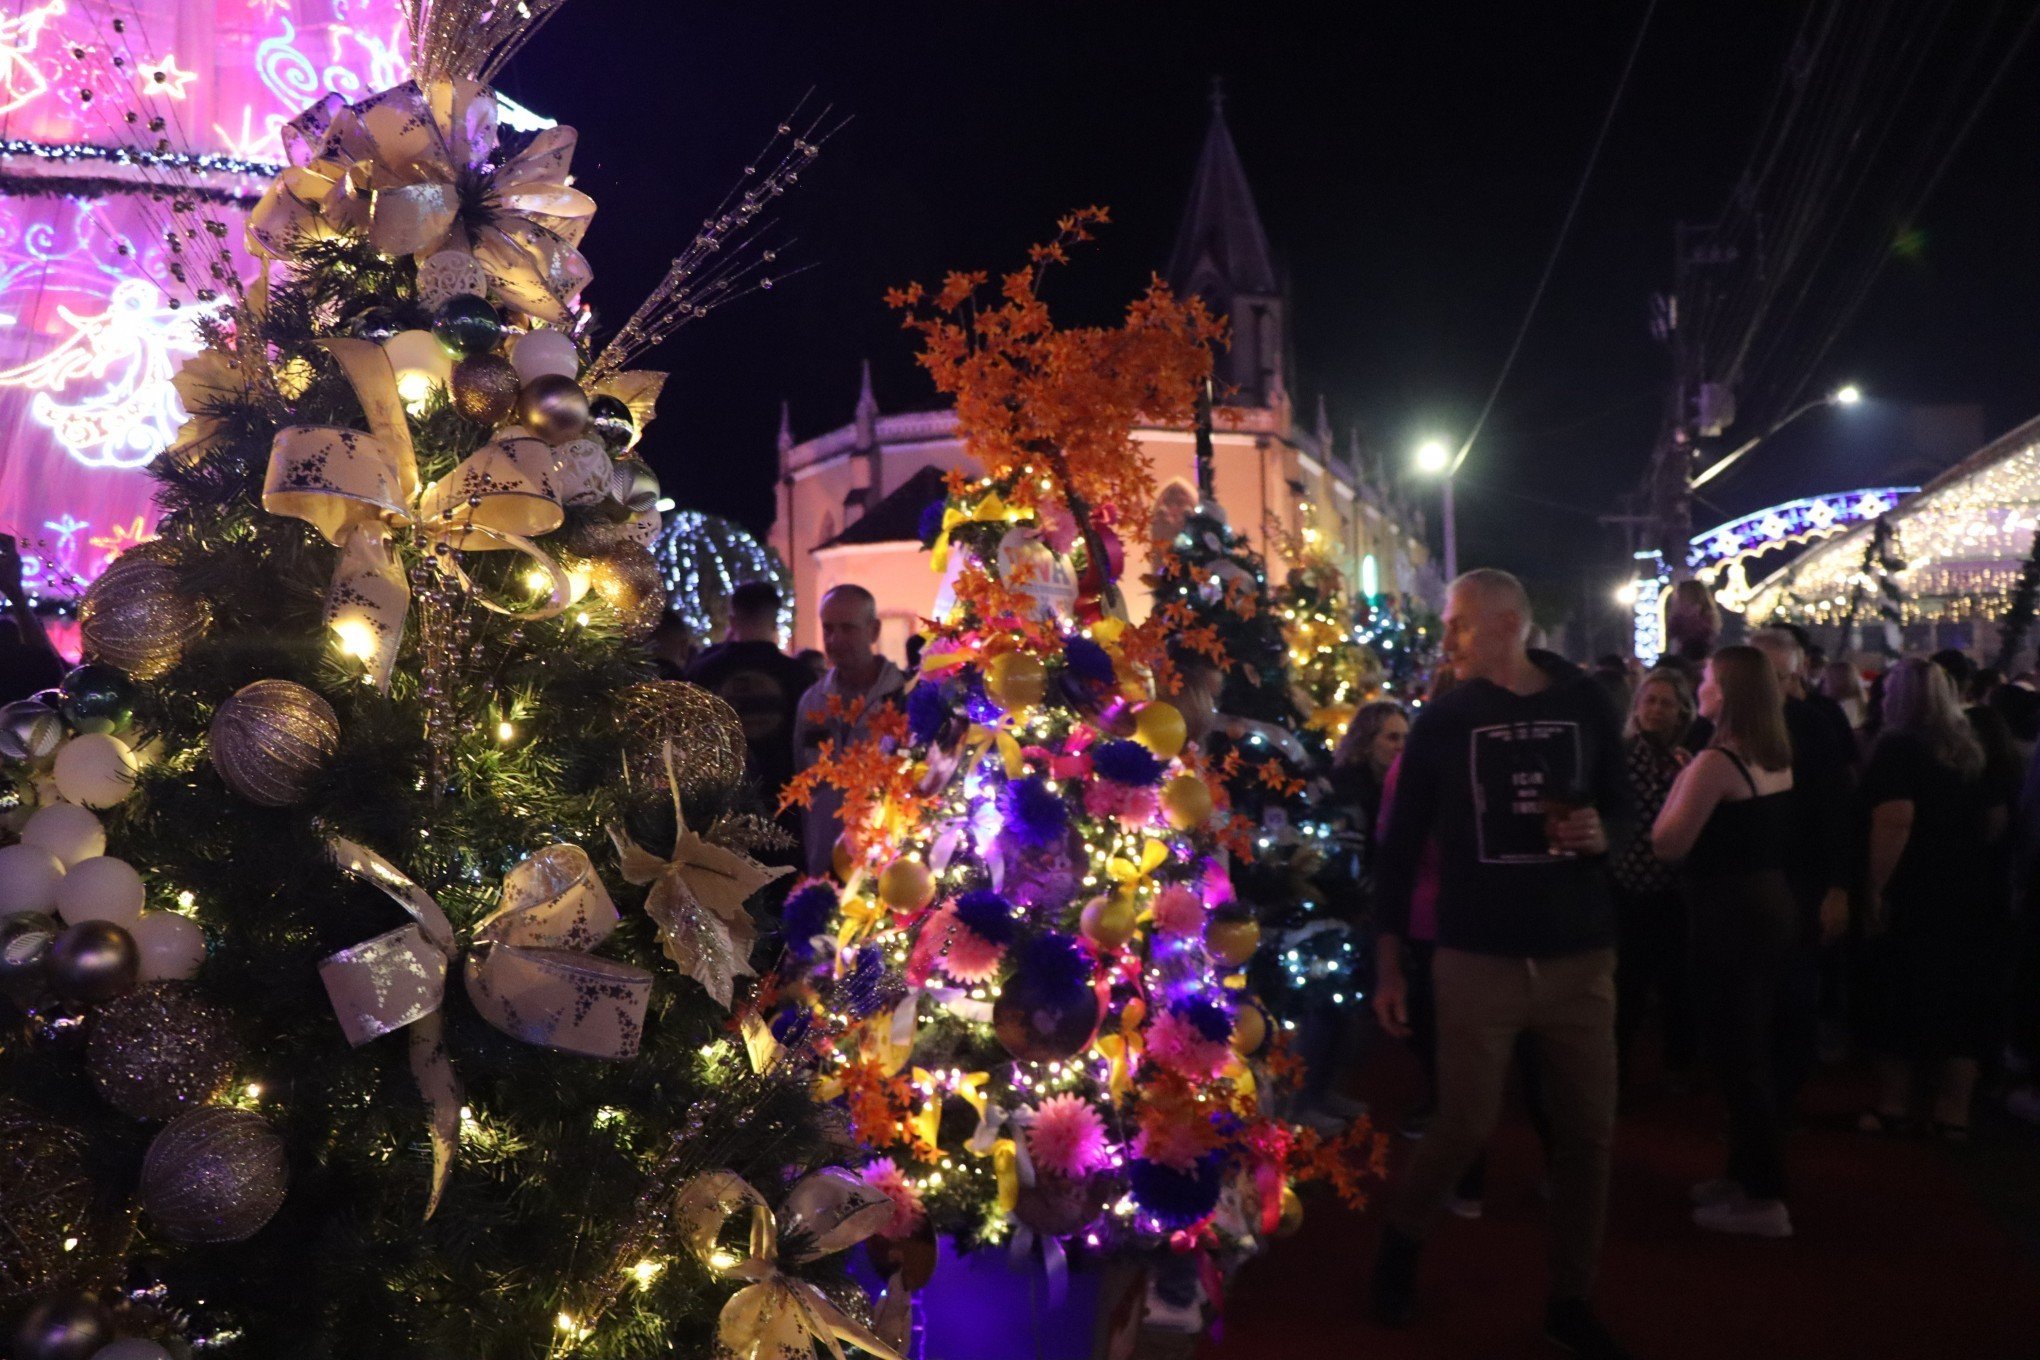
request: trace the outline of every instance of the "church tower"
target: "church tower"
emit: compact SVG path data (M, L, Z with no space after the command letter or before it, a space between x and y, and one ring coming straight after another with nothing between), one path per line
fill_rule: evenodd
M1214 313L1230 317L1231 345L1216 354L1215 376L1239 404L1270 408L1286 406L1288 397L1285 357L1287 334L1283 298L1263 224L1225 117L1223 87L1215 80L1211 97L1211 118L1166 278L1180 296L1198 295Z

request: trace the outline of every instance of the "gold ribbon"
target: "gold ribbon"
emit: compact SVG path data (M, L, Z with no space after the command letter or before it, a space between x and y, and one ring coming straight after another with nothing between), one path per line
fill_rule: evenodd
M250 251L265 258L292 258L311 240L338 235L362 237L383 254L428 256L446 248L469 251L481 265L493 298L549 324L571 321L573 300L593 276L578 247L595 210L594 200L568 183L577 133L560 125L541 131L520 151L499 163L497 96L478 82L462 79L397 85L350 106L330 95L285 126L282 137L293 164L274 180L247 220Z
M1015 518L1015 514L997 493L992 493L969 507L949 506L944 511L941 527L934 542L932 552L932 569L939 574L947 569L952 530L965 525L976 523L1009 523Z
M749 958L758 932L745 904L762 887L793 871L790 867L768 868L746 855L707 842L687 827L679 793L683 784L676 774L673 742L669 737L662 748L668 786L672 790L677 835L671 856L663 859L637 845L622 827L609 829L619 853L623 878L635 886L651 885L644 908L659 928L667 955L685 974L698 980L726 1011L732 1007L736 977L756 975Z
M1019 1152L1015 1139L1011 1137L1001 1137L993 1144L992 1157L996 1181L997 1209L1003 1215L1011 1215L1017 1207L1020 1187L1018 1170Z
M1138 864L1119 856L1110 857L1106 866L1108 875L1116 882L1115 893L1130 903L1136 899L1142 889L1150 884L1152 874L1167 862L1169 853L1165 843L1149 838L1144 842Z
M376 687L387 690L408 613L410 594L403 569L391 549L390 529L416 525L437 547L446 547L446 567L466 580L452 556L460 550L516 550L531 558L550 583L549 598L527 610L500 605L478 595L479 603L496 612L541 620L563 611L572 596L568 574L530 539L559 527L565 516L548 479L556 456L545 442L519 432L490 442L429 487L420 488L414 448L387 354L372 341L330 337L319 342L340 364L361 402L371 432L332 426L287 425L274 435L262 500L266 511L308 522L342 551L327 592L324 616L345 650L362 658Z
M586 1056L620 1060L636 1053L651 987L650 974L632 965L590 957L587 952L615 930L618 915L584 851L558 843L529 857L505 875L499 909L481 923L465 966L466 987L479 1013L499 1030L525 1041ZM327 840L328 855L343 872L378 888L412 915L412 923L326 957L318 967L337 1019L352 1046L359 1046L399 1028L409 1028L411 1070L430 1111L434 1166L426 1218L437 1208L457 1154L461 1089L444 1046L442 1013L446 976L458 947L452 927L432 896L382 856L337 834Z
M973 724L967 735L968 759L961 768L973 768L989 748L995 745L999 753L1008 779L1019 779L1026 773L1022 748L1010 730L1011 717L1003 717L994 725Z
M684 1242L714 1276L746 1282L723 1306L718 1321L718 1345L739 1360L774 1360L807 1354L819 1342L835 1360L845 1360L843 1341L883 1360L902 1360L898 1352L844 1312L817 1286L781 1269L779 1221L761 1195L738 1174L725 1170L692 1177L679 1191L675 1209ZM800 1179L788 1193L784 1210L789 1237L799 1245L791 1260L797 1266L841 1251L875 1234L891 1217L894 1205L882 1192L840 1168L822 1168ZM738 1214L748 1218L748 1244L741 1253L722 1241L726 1223Z

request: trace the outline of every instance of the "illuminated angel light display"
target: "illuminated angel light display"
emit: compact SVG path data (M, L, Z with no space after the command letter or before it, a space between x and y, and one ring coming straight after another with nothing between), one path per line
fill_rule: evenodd
M407 78L401 0L41 0L0 17L0 238L0 529L18 536L42 576L30 584L41 594L70 595L154 526L150 484L142 468L172 442L184 415L169 379L199 346L194 321L226 303L219 288L201 297L200 252L165 242L174 215L161 190L201 203L223 230L203 257L247 278L254 272L240 246L244 215L286 157L279 130L328 90L354 100ZM550 123L511 105L504 120L531 129Z

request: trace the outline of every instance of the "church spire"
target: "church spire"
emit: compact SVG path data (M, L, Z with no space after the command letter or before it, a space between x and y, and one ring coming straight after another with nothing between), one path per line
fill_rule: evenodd
M782 458L796 445L791 425L790 402L782 398L779 427L777 434L777 448Z
M1199 295L1213 311L1231 318L1231 347L1216 354L1218 380L1237 390L1237 401L1270 406L1284 389L1283 356L1286 342L1281 289L1262 221L1225 116L1223 83L1215 79L1210 100L1211 117L1166 277L1179 296Z

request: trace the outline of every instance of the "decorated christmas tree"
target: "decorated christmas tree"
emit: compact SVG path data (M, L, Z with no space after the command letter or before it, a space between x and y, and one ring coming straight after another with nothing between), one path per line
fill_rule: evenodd
M944 585L916 684L900 709L876 716L874 740L824 757L795 791L832 784L846 795L837 882L804 883L787 900L783 1030L847 1026L824 1061L824 1093L843 1100L871 1182L894 1198L891 1265L914 1259L907 1244L939 1234L1041 1254L1054 1273L1071 1253L1186 1259L1241 1251L1297 1213L1291 1177L1330 1168L1355 1192L1366 1160L1271 1119L1263 1098L1282 1063L1265 1013L1243 982L1261 931L1234 899L1225 865L1241 831L1199 746L1200 711L1176 705L1168 617L1130 627L1117 608L1112 513L1151 499L1150 470L1129 436L1137 420L1186 421L1218 330L1196 301L1178 302L1157 280L1116 327L1058 328L1038 292L1043 273L1104 218L1096 209L1064 220L1059 236L989 291L985 275L953 274L933 296L916 287L895 293L938 389L955 399L962 436L986 475L959 478L925 527ZM884 1004L863 1021L828 1003L844 979L898 977Z
M183 1356L511 1357L790 1354L831 1335L892 1354L853 1320L835 1256L892 1212L882 1196L835 1168L804 1045L775 1045L731 1017L756 936L752 897L775 876L748 857L773 832L738 801L743 735L719 700L652 676L635 647L666 603L650 553L657 484L632 456L659 382L630 359L757 277L752 230L815 143L785 129L644 306L598 350L579 245L595 204L569 184L574 132L508 127L486 83L558 1L502 8L472 0L413 0L413 80L351 104L329 96L285 130L294 157L249 222L261 276L244 289L199 202L185 202L209 345L177 377L191 421L158 469L162 537L128 552L93 586L81 612L87 663L54 694L0 712L10 840L0 852L0 1305L17 1360Z
M1274 596L1274 610L1282 622L1293 691L1309 730L1317 734L1319 743L1335 746L1349 724L1358 704L1378 691L1382 675L1378 657L1358 640L1355 600L1310 507L1304 507L1307 521L1299 531L1276 539L1292 566Z

